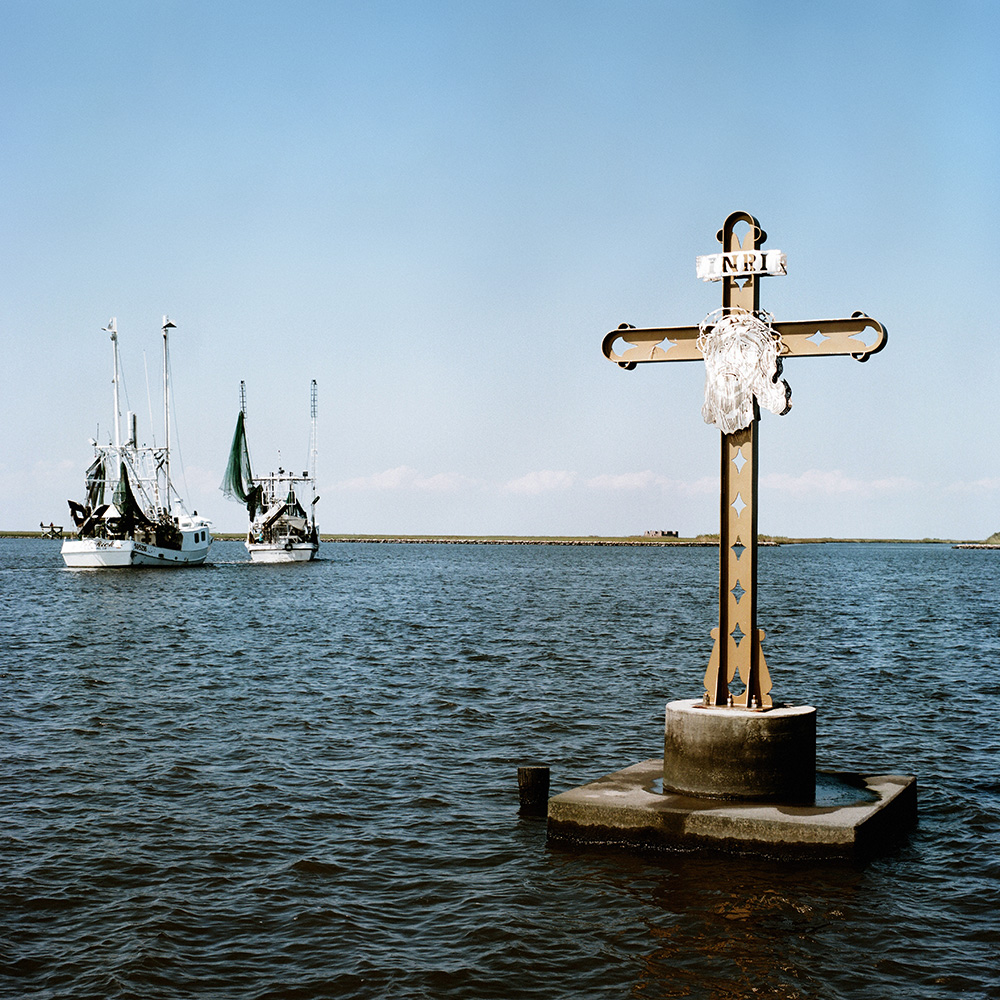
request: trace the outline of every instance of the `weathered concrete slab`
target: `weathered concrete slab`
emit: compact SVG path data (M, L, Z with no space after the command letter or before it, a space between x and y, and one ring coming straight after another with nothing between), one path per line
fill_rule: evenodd
M662 791L663 759L651 759L550 798L548 806L548 842L569 847L646 850L704 847L732 852L770 855L857 858L869 857L903 836L916 823L917 805L915 776L871 775L818 771L815 805L745 802L691 797Z

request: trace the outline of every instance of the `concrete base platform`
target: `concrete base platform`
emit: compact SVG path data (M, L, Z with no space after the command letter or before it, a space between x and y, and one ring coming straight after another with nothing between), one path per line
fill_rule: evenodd
M643 851L682 848L711 848L734 853L797 857L868 858L901 838L917 822L917 782L914 776L872 775L817 771L815 804L807 805L734 801L691 797L662 791L663 759L651 759L548 799L548 840L551 845L591 849L626 849Z

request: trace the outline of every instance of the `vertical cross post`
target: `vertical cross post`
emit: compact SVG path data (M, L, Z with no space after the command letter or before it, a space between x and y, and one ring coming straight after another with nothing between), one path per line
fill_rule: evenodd
M770 680L760 645L763 634L757 630L757 554L758 434L759 412L755 403L754 418L748 427L721 437L719 587L718 628L712 632L715 643L704 680L710 704L726 706L729 702L729 684L738 670L746 689L732 703L761 708L770 707ZM766 237L755 218L744 213L733 213L718 236L723 245L723 263L742 251L758 251ZM729 271L722 278L722 307L726 314L742 311L755 314L759 309L760 275L752 274L740 278ZM747 222L750 227L741 243L735 227L740 222Z

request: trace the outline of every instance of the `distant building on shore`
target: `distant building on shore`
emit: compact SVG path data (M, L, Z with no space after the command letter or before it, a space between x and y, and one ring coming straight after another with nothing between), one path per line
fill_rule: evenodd
M678 531L674 530L651 530L653 529L644 531L643 537L652 538L678 538Z

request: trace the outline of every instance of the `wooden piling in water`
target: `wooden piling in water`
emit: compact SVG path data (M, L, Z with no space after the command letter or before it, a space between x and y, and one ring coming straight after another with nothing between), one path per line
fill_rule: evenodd
M520 807L519 811L521 815L546 816L547 812L549 792L550 768L545 765L523 765L518 767L518 780Z

